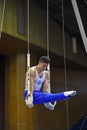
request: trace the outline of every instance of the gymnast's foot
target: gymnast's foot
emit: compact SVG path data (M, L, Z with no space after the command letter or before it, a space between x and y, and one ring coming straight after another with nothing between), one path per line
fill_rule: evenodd
M76 95L76 91L75 91L71 90L73 91L68 91L64 92L65 98L65 100L70 98L71 97Z

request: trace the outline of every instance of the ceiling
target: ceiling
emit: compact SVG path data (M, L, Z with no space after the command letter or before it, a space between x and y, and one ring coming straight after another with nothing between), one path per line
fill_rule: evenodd
M68 34L69 33L72 37L76 37L77 41L77 42L79 45L83 50L84 51L85 51L83 42L82 41L82 40L78 26L75 15L71 2L71 0L49 0L49 14L62 28L63 23L62 22L62 14L63 12L64 20L64 26L65 32L66 30ZM87 13L87 0L77 0L77 3L81 17L85 31L86 35L87 33L87 15L86 17ZM38 3L40 7L46 10L47 10L47 0L33 0Z
M84 51L84 48L80 34L79 30L75 16L72 6L71 1L69 0L49 0L49 14L58 24L59 25L62 27L62 6L61 1L63 1L63 5L64 9L63 7L64 19L64 27L68 34L69 32L69 35L74 36L76 37L79 45ZM25 41L21 40L16 38L3 33L2 34L2 39L0 41L1 44L0 49L0 53L4 55L10 55L20 52L26 53L27 49L27 47ZM80 11L82 18L85 29L86 35L87 33L87 16L86 18L87 11L87 7L86 0L78 0L79 3L78 3L80 10ZM58 57L58 55L52 54L51 56L50 54L52 60L50 61L53 63L55 63L55 66L64 68L64 58L62 57ZM67 60L66 63L67 61L67 68L71 69L82 70L87 70L87 68L83 66L77 64L71 61ZM36 55L42 55L44 54L44 50L41 49L41 48L34 46L31 44L30 43L31 52L35 52ZM34 0L39 6L45 10L46 10L47 6L47 0ZM56 62L56 58L57 60L59 62ZM9 46L8 48L8 44L9 42ZM31 51L32 50L34 51Z

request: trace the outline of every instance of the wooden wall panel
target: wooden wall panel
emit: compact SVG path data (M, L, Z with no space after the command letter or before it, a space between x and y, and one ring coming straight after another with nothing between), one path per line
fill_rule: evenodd
M0 0L0 26L1 24L2 15L3 7L3 0Z
M9 130L13 130L11 129L16 130L17 128L17 84L16 86L17 82L17 73L16 64L17 64L16 60L16 56L9 56L11 57L6 57L6 61L5 72L5 129Z
M4 69L5 65L4 67L5 57L1 55L0 56L0 129L3 130L4 130L4 119L5 111L4 113L5 107L5 102L4 93L5 89L4 76Z
M17 26L17 3L18 5L17 1L13 1L10 0L6 1L5 14L4 15L3 26L3 30L2 31L8 34L21 39L26 40L27 35L26 37L26 35L22 35L18 33ZM26 13L25 14L26 16Z
M6 88L5 91L5 130L29 130L27 129L32 130L34 130L34 111L33 109L29 109L26 105L24 101L23 95L25 82L25 73L27 68L26 63L26 55L24 54L17 54L17 55L6 57L5 75ZM35 59L36 58L32 56L31 58L33 59L31 63L32 64Z
M24 130L28 130L28 128L31 130L33 130L33 109L29 109L26 105L23 98L24 87L25 83L24 80L25 82L25 71L27 68L26 63L26 59L25 55L20 54L20 55L17 56L17 72L18 70L17 77L17 91L18 89L17 93L18 105L17 104L18 108L18 128L21 128L18 130L22 130L20 129L25 127L26 129Z

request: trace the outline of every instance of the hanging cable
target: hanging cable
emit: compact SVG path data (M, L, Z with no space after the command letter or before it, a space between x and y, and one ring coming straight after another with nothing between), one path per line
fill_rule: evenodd
M49 0L47 0L47 55L49 58ZM50 74L50 64L49 64L47 69L49 72Z
M49 58L49 0L47 0L47 55ZM49 64L47 69L49 72L50 75L50 64Z
M49 0L47 0L47 55L49 58ZM47 70L49 73L49 77L50 75L50 65L49 63ZM56 102L56 100L53 105L55 108ZM49 80L49 86L51 86L50 83L50 77ZM50 90L49 90L50 92L52 91ZM50 89L50 88L49 87L49 89Z
M27 65L28 77L29 77L28 82L28 91L30 91L30 56L29 43L29 39L30 41L29 36L30 32L29 31L29 22L30 18L29 20L30 15L29 8L30 5L29 0L27 2Z
M61 0L62 6L62 21L63 35L63 44L64 58L64 76L65 80L64 78L65 82L65 91L67 91L67 81L66 68L66 57L65 44L65 39L64 26L64 12L63 7L64 9L63 0ZM69 121L68 108L68 101L66 101L66 110L67 124L67 130L69 130Z
M49 0L47 0L47 55L49 58Z
M3 5L2 13L1 20L0 33L0 40L1 38L2 31L3 25L4 15L6 3L6 0L4 0Z
M29 37L30 39L29 34L29 24L30 20L29 22L30 18L29 20L30 14L29 8L30 4L29 0L28 0L27 7L27 50L28 54L30 54L29 45L29 39L30 41Z
M47 0L47 55L49 58L49 0ZM49 73L50 76L50 63L47 68L47 70ZM50 81L48 82L50 83ZM51 84L49 84L49 85L50 85ZM49 91L50 91L50 90L49 89Z

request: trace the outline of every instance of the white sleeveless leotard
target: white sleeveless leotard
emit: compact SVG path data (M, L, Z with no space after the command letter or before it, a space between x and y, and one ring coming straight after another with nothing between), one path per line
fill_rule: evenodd
M46 75L45 71L43 71L43 74L41 78L38 76L38 73L36 69L36 73L34 83L34 90L38 90L38 92L41 88L44 81L45 81Z

